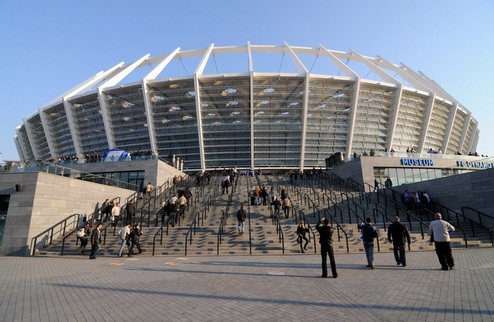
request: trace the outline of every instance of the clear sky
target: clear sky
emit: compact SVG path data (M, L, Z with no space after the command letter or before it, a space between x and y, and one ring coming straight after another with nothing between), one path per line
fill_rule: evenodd
M34 113L52 99L101 71L106 70L121 62L130 63L149 53L152 57L165 54L179 47L184 50L208 47L211 42L217 45L244 45L249 41L253 44L282 45L285 40L289 45L315 47L320 44L329 49L348 51L352 49L366 56L375 57L379 55L395 64L404 63L414 70L422 72L435 81L470 111L479 122L480 138L477 153L494 156L494 81L494 0L413 0L340 0L278 0L216 0L173 1L159 0L79 0L26 1L0 0L0 154L0 160L15 160L19 159L13 140L16 126L22 123L23 118Z

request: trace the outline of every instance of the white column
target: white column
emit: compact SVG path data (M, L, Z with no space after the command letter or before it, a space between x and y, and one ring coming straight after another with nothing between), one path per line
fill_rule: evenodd
M450 139L452 134L452 131L454 123L458 110L458 103L453 103L455 104L451 107L450 112L448 117L448 121L446 129L445 138L441 147L442 152L445 153L449 144Z
M22 126L18 126L15 130L16 134L14 137L14 140L19 157L20 156L21 160L27 160L31 158L29 157L32 153L32 149L30 144L29 139L26 134L28 133L22 132L20 130ZM28 142L29 146L28 146L23 142Z
M475 122L472 128L472 137L469 144L469 149L471 150L475 150L476 152L478 143L479 137L479 135L478 122ZM482 152L484 151L480 151L480 154L484 153ZM491 156L492 158L492 155Z
M108 102L107 95L104 91L106 88L111 87L117 84L143 63L151 55L147 54L140 59L131 64L127 66L123 66L119 72L114 76L105 82L106 83L98 88L98 95L105 131L109 148L111 149L116 147L115 137L112 126L112 120L109 106Z
M75 113L74 109L74 105L70 102L64 99L63 105L64 103L64 108L69 128L73 142L76 155L80 160L84 160L84 153L82 145L82 138L76 124L76 118L74 114Z
M45 112L43 111L47 108L43 108L38 110L44 133L49 148L50 154L53 157L59 157L58 153L60 151L56 151L55 147L56 145L54 136L52 134L51 127L49 121Z
M432 95L428 98L427 103L424 109L424 116L422 120L421 131L419 142L417 149L417 153L418 153L422 154L424 150L425 146L426 137L428 132L432 116L432 112L434 104L436 97L434 93L432 93Z
M200 91L201 93L200 86L199 77L203 72L209 58L214 47L212 42L209 47L203 56L199 64L194 73L194 81L195 93L196 115L198 131L198 135L200 156L200 169L206 169L205 162L205 157L203 137L202 117L201 113L202 109L201 106Z
M361 78L357 77L353 86L353 93L350 102L350 106L348 124L349 124L348 129L347 143L346 152L345 156L346 160L350 160L352 155L353 143L353 139L355 127L356 117L358 105L359 95L360 90Z
M307 124L308 104L309 100L310 78L310 74L308 70L289 45L285 41L285 46L287 47L296 66L299 72L305 74L305 78L303 98L302 109L303 107L302 114L302 130L301 137L300 160L300 170L304 170L305 156L306 136Z
M149 90L148 81L151 80L156 79L159 75L173 59L180 50L180 46L179 48L175 49L172 53L168 55L150 72L142 79L142 86L143 98L146 116L147 121L148 125L148 130L150 141L151 151L158 151L157 144L156 135L155 118L154 120L151 98L152 95Z
M28 140L29 143L33 152L34 158L37 159L41 158L41 153L35 143L34 139L36 135L35 134L31 124L29 121L29 118L24 118L23 122L25 127Z
M390 151L393 146L395 136L396 126L398 119L399 114L403 91L403 84L400 83L398 89L394 93L393 102L391 106L391 112L389 118L388 131L387 136L387 140L386 145L387 151Z
M462 135L459 144L459 151L463 150L464 146L466 145L468 151L464 151L468 154L470 152L475 152L477 151L472 151L473 145L474 140L473 137L477 128L477 124L476 122L474 128L471 129L472 137L471 139L470 137L470 142L465 142L466 140L466 136L472 120L471 112L469 112L464 124L463 127Z
M250 89L249 93L250 97L250 129L251 129L250 133L251 137L250 142L251 149L250 153L251 155L251 159L250 163L252 169L254 169L255 151L254 146L255 142L254 133L254 73L253 69L252 50L250 42L247 42L248 62L249 74L250 78L249 83Z

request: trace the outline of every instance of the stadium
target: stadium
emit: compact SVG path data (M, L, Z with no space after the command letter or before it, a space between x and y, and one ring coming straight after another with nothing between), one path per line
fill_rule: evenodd
M176 156L182 160L184 171L230 167L265 169L305 169L324 167L329 156L339 153L346 161L357 155L415 152L419 155L433 152L448 155L468 154L475 151L479 137L478 123L469 110L423 73L414 71L403 63L395 64L379 56L372 58L352 50L345 52L327 49L321 45L313 48L287 45L256 45L248 43L242 46L216 46L212 44L207 48L188 50L176 49L169 53L153 57L148 54L131 63L121 63L98 73L54 99L23 120L23 124L16 128L15 142L21 160L40 160L68 158L83 160L88 156L116 148L133 153L148 151L166 160Z

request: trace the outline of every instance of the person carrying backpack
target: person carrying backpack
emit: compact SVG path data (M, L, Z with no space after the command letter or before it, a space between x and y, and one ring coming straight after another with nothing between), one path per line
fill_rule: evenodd
M92 235L91 234L90 223L88 222L86 222L84 227L82 227L78 230L77 235L78 240L79 238L80 244L79 253L82 254L84 254L85 247L87 246L88 242L88 236Z

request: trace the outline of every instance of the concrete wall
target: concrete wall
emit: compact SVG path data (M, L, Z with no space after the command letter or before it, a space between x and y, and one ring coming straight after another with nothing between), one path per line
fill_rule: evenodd
M23 256L29 254L31 239L41 232L72 214L91 214L106 198L111 199L119 196L122 202L135 191L128 190L40 172L27 172L23 173L0 173L0 194L10 195L10 200L3 240L0 249L0 255L18 255ZM184 176L183 172L159 160L138 160L129 162L107 162L71 165L71 168L90 173L103 172L134 171L145 171L145 184L150 181L155 187L161 185L175 176ZM23 192L16 192L15 187L18 183L23 185ZM43 244L47 240L43 238L39 244Z
M471 207L494 217L494 169L486 169L463 174L416 183L399 186L395 189L400 192L407 190L413 191L424 190L428 192L432 199L452 209L461 213L461 207L466 206ZM494 223L490 223L491 229L494 229Z
M3 240L0 249L0 255L13 255L24 256L30 253L29 249L32 237L72 214L90 214L99 206L104 199L118 197L124 199L133 193L133 191L84 181L40 172L30 173L8 173L0 174L0 194L10 194L10 200ZM23 184L23 191L15 192L15 184ZM45 237L41 242L47 242Z
M183 172L159 160L155 159L156 160L139 160L131 161L109 162L105 162L82 164L78 164L66 165L68 167L85 172L90 173L112 172L135 171L145 171L144 186L149 182L155 186L160 186L168 180L176 175L179 176L184 176Z
M358 158L344 163L330 170L329 172L334 174L343 179L351 178L357 182L363 184L362 164L360 158ZM373 178L372 181L373 184Z
M402 194L406 190L412 191L423 190L427 191L430 195L432 199L460 213L462 207L468 206L494 217L494 169L482 169L463 174L416 183L403 185L393 188ZM351 178L360 183L365 182L372 186L374 185L374 167L404 167L400 165L400 158L360 156L362 157L345 163L329 171L344 179ZM434 168L439 168L462 169L456 165L456 159L434 159ZM483 223L494 230L494 220L487 220ZM475 212L469 212L465 214L473 219Z

